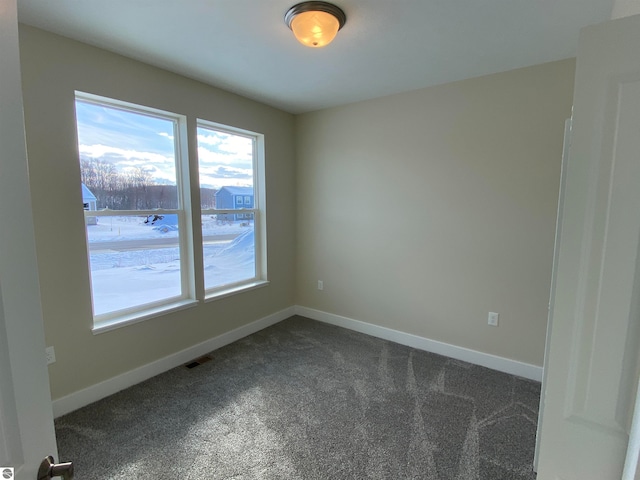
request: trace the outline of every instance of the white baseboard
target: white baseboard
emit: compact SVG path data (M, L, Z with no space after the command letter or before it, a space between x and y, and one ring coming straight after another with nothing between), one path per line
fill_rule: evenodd
M277 323L296 314L315 320L356 331L404 345L482 366L537 381L542 380L542 367L537 366L425 338L353 319L301 306L292 306L258 320L155 361L53 401L53 413L56 418L73 411L188 362L193 359L220 348Z
M146 380L152 377L188 362L193 359L220 348L295 315L295 307L292 306L258 320L165 357L153 362L60 398L53 401L53 413L56 418Z
M356 331L418 349L438 354L514 375L541 382L543 369L541 367L461 347L383 327L357 320L301 306L295 306L295 313L308 318Z

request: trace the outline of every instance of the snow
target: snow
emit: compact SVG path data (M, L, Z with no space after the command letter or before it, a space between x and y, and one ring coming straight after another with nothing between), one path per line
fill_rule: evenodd
M94 306L94 315L100 315L140 305L179 297L181 293L180 264L180 253L177 243L179 232L176 215L166 215L161 219L145 223L146 217L99 217L97 225L87 225L87 233L90 250L90 268ZM204 215L202 219L205 240L203 248L205 283L206 288L218 287L255 277L255 256L253 222L248 221L222 222L209 215Z
M252 228L246 231L229 243L214 250L210 245L205 245L204 253L205 287L210 288L216 287L255 277L255 263L254 232Z
M159 229L156 230L151 227L158 225L167 225L166 221L155 222L155 224L147 223L143 222L148 218L145 216L136 217L104 216L98 217L98 225L87 225L88 239L90 243L99 242L107 242L119 240L130 240L167 237L166 233ZM237 234L243 233L246 229L240 221L230 222L217 220L211 215L202 215L203 235L207 236ZM166 215L171 218L173 225L177 224L177 220L176 215ZM177 229L172 236L177 237Z

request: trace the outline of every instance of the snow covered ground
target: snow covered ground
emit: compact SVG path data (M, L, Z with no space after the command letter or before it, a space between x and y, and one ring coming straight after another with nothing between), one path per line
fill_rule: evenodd
M99 217L98 224L87 226L94 307L94 315L100 315L135 306L180 296L181 289L180 268L180 254L177 244L178 230L175 215L169 215L158 221L145 223L146 217ZM255 277L255 256L253 222L242 221L226 222L217 221L214 217L204 215L203 219L205 288L217 287Z
M147 218L146 216L134 217L103 216L98 218L98 225L88 225L87 230L90 243L97 242L154 238L165 238L172 235L177 237L177 231L172 233L159 227L170 225L176 225L175 215L168 215L167 218L153 223L144 223ZM203 229L203 235L208 236L217 235L240 234L246 231L247 227L242 225L240 221L229 222L225 221L217 221L212 215L203 215L202 219Z

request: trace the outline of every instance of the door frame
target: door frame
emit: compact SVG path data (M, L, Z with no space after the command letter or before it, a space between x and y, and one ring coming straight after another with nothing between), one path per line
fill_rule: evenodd
M17 480L34 480L40 463L48 455L57 456L49 380L44 351L45 343L29 182L23 110L16 0L0 0L0 125L0 206L0 284L0 391L0 460L9 464L3 466L15 468Z

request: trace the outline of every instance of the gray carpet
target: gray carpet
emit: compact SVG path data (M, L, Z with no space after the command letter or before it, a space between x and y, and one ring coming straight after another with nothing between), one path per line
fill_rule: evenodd
M55 420L61 460L74 460L77 479L344 479L523 480L535 479L532 464L540 387L538 383L407 347L300 317L294 317L212 353L212 360L191 369L180 367Z

